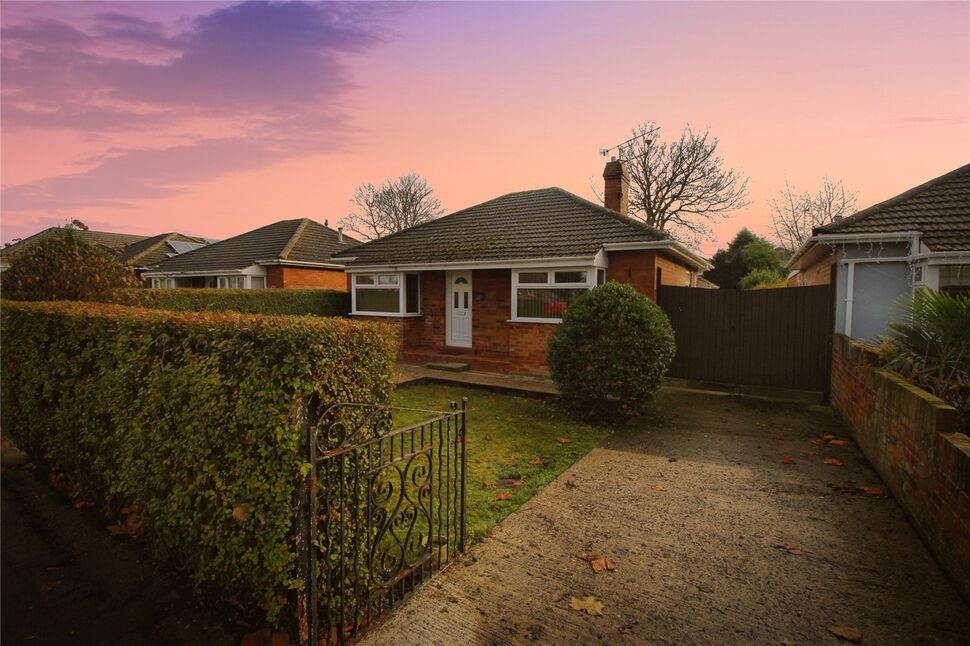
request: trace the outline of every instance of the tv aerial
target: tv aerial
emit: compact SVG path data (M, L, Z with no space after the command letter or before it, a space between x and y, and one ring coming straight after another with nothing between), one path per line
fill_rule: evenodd
M655 126L651 130L637 135L621 143L609 148L603 148L599 149L599 154L604 157L611 156L611 161L617 161L618 157L622 154L624 147L639 139L644 139L648 146L654 141L650 136L659 131L659 126ZM616 150L616 155L611 155L611 151Z

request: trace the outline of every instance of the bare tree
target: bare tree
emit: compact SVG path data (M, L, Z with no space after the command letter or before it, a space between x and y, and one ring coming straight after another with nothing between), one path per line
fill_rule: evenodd
M778 194L772 193L769 202L771 213L772 226L775 236L782 247L794 253L812 233L814 228L828 224L853 212L856 204L856 193L846 192L842 181L834 181L825 176L820 188L814 195L808 192L798 193L786 177L784 189Z
M685 126L677 140L668 142L658 141L659 128L651 121L633 128L633 138L619 149L621 157L628 161L630 176L629 210L631 215L686 242L697 244L703 240L712 238L711 223L730 217L729 213L748 204L746 187L747 179L734 170L725 167L724 161L717 153L719 139L710 136L709 130L694 132L689 125Z
M351 201L358 209L339 222L342 226L366 240L374 240L412 227L440 216L443 212L439 200L434 194L434 189L417 173L412 172L394 179L383 180L379 188L370 183L360 185L356 188Z

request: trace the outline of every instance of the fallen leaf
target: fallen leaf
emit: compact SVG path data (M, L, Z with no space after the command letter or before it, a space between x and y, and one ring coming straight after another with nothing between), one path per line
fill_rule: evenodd
M497 494L495 500L500 501L507 501L512 499L512 493L508 492L504 492Z
M510 422L514 420L513 419L512 416L507 416L505 420L506 422Z
M823 462L824 464L842 467L844 464L842 461L836 458L825 458Z
M615 564L604 555L599 553L578 553L576 557L589 562L592 569L596 574L604 571L611 571L615 570Z
M823 444L823 440L819 439L813 439L809 441L814 445L819 446Z
M243 522L251 515L254 510L254 506L250 503L244 503L233 508L232 514L232 518L238 522Z
M840 439L831 439L833 440L829 440L829 444L835 446L845 446L849 445L849 441Z
M556 439L559 441L557 442L564 443L562 444L572 442L572 439L563 437L560 437Z
M786 456L782 458L781 463L787 465L791 465L796 464L796 462L793 457L788 456Z
M799 545L795 544L780 544L775 546L793 555L799 556L803 555L803 550Z
M61 584L60 579L55 581L51 581L45 582L41 585L39 589L42 594L46 594L53 590Z
M666 487L664 485L656 484L655 485L651 485L650 488L655 491L666 491Z
M884 493L883 488L875 487L864 486L859 489L864 493L870 495L883 495Z
M822 439L827 441L829 440L836 439L837 436L833 434L823 434Z
M582 597L584 598L571 597L569 608L574 611L585 612L589 615L598 616L602 616L604 605L592 596Z
M496 485L494 481L487 480L483 482L483 487L489 489L495 489Z
M541 459L536 458L538 459L529 460L528 464L533 465L541 466L545 464L545 462Z
M783 441L785 440L784 436L779 434L774 436L773 439L777 441Z
M853 643L861 643L863 639L863 632L854 628L842 626L829 627L830 632L837 637Z

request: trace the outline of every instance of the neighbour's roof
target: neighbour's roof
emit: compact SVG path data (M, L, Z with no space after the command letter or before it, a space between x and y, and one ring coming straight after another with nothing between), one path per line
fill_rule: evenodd
M138 267L150 267L168 258L170 254L182 253L185 245L204 245L208 242L203 238L184 235L176 232L161 234L144 239L129 245L119 257L121 262Z
M119 256L132 244L145 240L148 236L87 230L78 228L70 230L80 238L93 245L101 246L114 255ZM0 249L0 255L6 256L14 254L39 241L53 231L61 229L61 227L50 227L6 247Z
M359 246L340 255L354 258L346 263L350 266L410 264L594 256L607 243L647 242L668 239L666 233L556 187L507 194L443 217Z
M167 259L152 269L159 272L182 272L226 270L238 270L252 265L259 261L271 260L313 263L330 263L332 254L360 243L345 234L341 243L338 232L310 219L303 218L277 222Z
M845 234L884 233L918 231L922 233L921 241L933 251L961 251L970 250L970 163L909 190L895 197L867 208L839 221L815 229L814 234Z

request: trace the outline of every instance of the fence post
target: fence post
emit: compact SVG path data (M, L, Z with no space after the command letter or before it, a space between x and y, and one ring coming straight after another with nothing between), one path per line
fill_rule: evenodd
M296 579L302 583L297 589L290 591L292 614L290 622L290 640L301 646L316 646L319 641L318 635L315 550L316 536L316 514L314 510L316 501L316 430L309 422L309 404L305 400L297 406L296 420L301 436L301 454L308 464L305 475L302 471L297 474L297 484L294 494L294 513L293 538L296 555Z
M460 419L461 421L461 481L460 518L460 552L464 552L466 548L466 491L467 469L466 442L467 429L466 424L466 414L468 401L467 397L463 397L461 403Z

